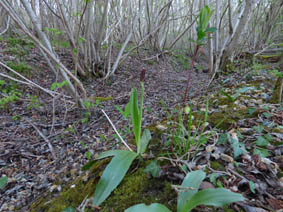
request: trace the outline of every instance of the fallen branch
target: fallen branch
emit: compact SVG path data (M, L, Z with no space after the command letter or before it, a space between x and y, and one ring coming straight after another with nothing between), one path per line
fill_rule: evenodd
M116 128L108 116L103 109L101 110L106 117L109 122L117 135L118 135L119 138L126 147L131 151L133 151L123 139L118 132Z
M48 145L50 151L54 160L57 160L57 158L52 145L48 138L35 126L32 122L25 118L25 119L37 132L45 141Z

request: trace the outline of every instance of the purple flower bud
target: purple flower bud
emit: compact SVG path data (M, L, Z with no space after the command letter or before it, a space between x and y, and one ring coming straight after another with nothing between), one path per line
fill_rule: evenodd
M146 72L145 68L143 68L140 75L140 82L144 82L145 80L145 72Z

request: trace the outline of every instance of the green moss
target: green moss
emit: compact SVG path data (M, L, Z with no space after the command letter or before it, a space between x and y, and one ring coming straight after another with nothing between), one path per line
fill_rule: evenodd
M221 122L222 120L222 123L217 127L224 130L228 129L234 124L238 121L246 118L250 118L256 115L255 114L249 114L248 109L238 109L234 110L233 108L227 108L225 110L213 113L208 116L208 122L215 126Z
M175 210L177 194L171 188L171 183L167 181L149 177L144 171L144 167L151 161L148 161L138 165L142 166L135 171L128 174L126 176L118 187L114 190L110 196L101 206L101 211L106 212L110 211L121 212L133 205L140 203L150 204L156 202L166 205L169 209ZM71 206L75 208L79 206L85 197L92 197L95 190L95 187L101 174L105 167L105 165L110 159L98 161L91 169L90 168L88 181L85 181L85 176L82 176L70 183L64 188L62 192L55 194L51 193L46 196L41 198L31 205L30 211L33 212L41 211L48 212L59 212L66 208ZM91 208L86 211L95 211Z
M30 211L33 212L41 211L48 212L59 212L66 208L70 206L75 207L79 206L86 196L90 197L93 193L95 189L95 186L98 181L98 177L102 174L101 168L106 167L104 166L110 159L106 159L97 162L90 170L89 179L86 183L84 179L87 176L82 176L78 178L74 181L67 185L63 190L63 191L58 194L50 193L45 197L40 198L36 202L31 205ZM58 181L58 186L60 183Z
M174 208L176 204L169 204L169 201L176 198L176 194L171 188L171 184L163 180L158 179L154 178L149 178L145 172L144 173L144 168L139 168L137 171L125 177L122 182L118 187L112 194L104 203L101 207L101 211L105 212L112 211L118 212L122 212L126 209L136 204L142 203L149 204L156 202L164 204L170 208Z
M210 167L215 170L221 171L225 171L225 167L223 165L216 161L210 161Z

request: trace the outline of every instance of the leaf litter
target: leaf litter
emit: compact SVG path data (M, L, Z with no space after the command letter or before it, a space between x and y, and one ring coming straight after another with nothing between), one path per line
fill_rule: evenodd
M256 212L278 210L283 208L283 197L282 193L283 181L282 173L283 163L282 153L283 149L283 110L279 105L267 103L273 92L270 85L272 78L267 72L260 75L251 75L249 81L242 80L247 70L218 79L209 91L204 87L209 80L208 74L201 73L193 73L190 97L194 110L202 110L204 106L203 96L208 92L210 97L216 96L227 99L226 103L215 102L209 107L210 114L224 110L232 105L232 111L247 109L250 115L257 114L248 118L244 117L230 124L227 130L217 130L216 135L212 137L206 147L199 149L193 161L184 161L180 158L171 161L173 165L169 167L161 167L161 171L155 162L148 171L159 177L163 176L179 181L184 177L177 167L183 164L185 169L194 169L207 167L209 175L206 181L202 184L202 188L224 187L236 192L242 193L247 200L244 202L236 203L231 206L234 211L244 210L250 212ZM8 176L8 182L4 188L0 190L0 211L27 211L30 204L40 196L44 196L48 192L60 192L64 184L82 174L81 168L90 158L94 158L99 152L121 145L115 136L112 129L98 108L92 110L87 122L83 124L81 120L86 112L77 108L66 98L56 100L56 104L53 115L52 98L36 90L27 88L23 91L38 97L39 106L32 110L28 109L29 102L22 99L10 104L8 109L1 110L0 119L0 176ZM92 79L85 82L89 96L113 97L113 100L102 102L100 106L107 112L118 129L122 129L127 123L119 114L114 105L124 108L128 101L130 89L138 84L139 69L147 68L146 84L145 109L144 122L148 125L155 123L162 127L162 132L166 133L168 127L160 123L167 115L159 102L164 101L168 109L172 110L182 102L182 96L187 74L186 70L176 71L167 59L161 60L153 65L141 63L138 59L132 57L126 61L114 78L110 78L106 82L99 79ZM33 77L34 81L44 87L49 87L54 80L40 54L34 49L27 59L30 64L41 68ZM51 143L58 158L54 160L48 144L25 119L30 120ZM8 55L0 55L4 62L15 59ZM71 64L67 55L61 55L65 63ZM209 131L213 127L210 122L205 131ZM230 82L229 77L233 79L232 87ZM60 179L61 185L55 184ZM224 91L218 92L222 86ZM52 117L56 118L52 125ZM2 67L1 71L6 72Z

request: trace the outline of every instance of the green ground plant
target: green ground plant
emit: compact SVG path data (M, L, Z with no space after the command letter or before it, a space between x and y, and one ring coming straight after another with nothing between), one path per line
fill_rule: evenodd
M30 100L28 105L27 108L28 110L37 109L40 107L39 101L37 96L35 94L34 96L27 94L27 96L29 99Z
M218 122L215 127L207 133L205 133L205 129L207 124L208 114L209 110L208 109L209 104L207 100L205 110L206 111L200 111L203 115L203 120L194 120L192 108L191 106L186 106L184 109L185 116L184 117L182 111L176 109L176 110L172 111L173 114L171 114L165 109L167 115L169 120L174 116L178 117L178 122L172 121L172 124L171 128L175 129L169 131L169 138L171 139L174 151L172 153L178 156L182 156L188 153L194 153L187 155L193 157L197 152L197 150L209 140L211 136L215 135L215 130L223 121Z
M83 114L84 118L81 119L81 122L84 124L88 122L89 120L90 115L91 117L91 109L92 109L99 106L100 104L100 100L97 99L95 102L96 103L90 102L92 101L86 100L84 101L84 105L86 110Z
M133 88L130 96L130 100L122 114L127 118L130 116L131 118L133 130L134 135L137 148L137 151L135 152L122 140L123 142L129 150L112 150L105 152L101 153L97 159L101 159L114 156L111 161L107 166L102 175L96 187L93 199L93 205L98 206L102 203L121 182L133 161L138 157L141 158L141 154L145 152L148 144L151 137L150 131L147 129L141 134L143 108L144 94L144 86L145 70L142 70L140 84L141 84L140 101L138 101L138 96L137 89ZM85 170L91 167L94 162L92 161L84 167L84 171ZM104 111L103 111L106 116L109 120L112 126L112 123ZM118 134L120 139L122 139L119 134Z
M29 54L30 49L35 47L33 42L29 39L27 38L13 37L9 37L7 38L3 38L3 40L6 40L8 44L8 46L7 51L12 54L16 56L22 57Z
M223 188L210 189L206 189L199 191L200 186L201 182L205 179L206 175L203 171L200 170L196 171L188 172L180 187L175 187L178 188L177 208L177 212L188 212L198 206L203 205L210 206L221 207L227 204L244 200L244 197L240 194L234 193L227 189ZM144 204L138 204L129 208L124 212L138 212L142 211L153 212L171 212L166 206L158 203L154 203L148 206Z
M22 93L18 90L17 86L18 85L14 83L16 82L10 81L9 82L2 80L0 80L0 92L1 92L3 97L1 98L0 99L0 108L4 109L9 103L12 103L18 100L21 95L22 97Z
M23 62L16 63L11 61L10 60L7 64L10 68L14 70L20 74L21 74L27 77L31 77L32 76L31 73L31 67L27 65ZM12 76L14 75L13 73Z
M0 189L4 188L8 181L8 177L6 176L2 176L0 179Z

